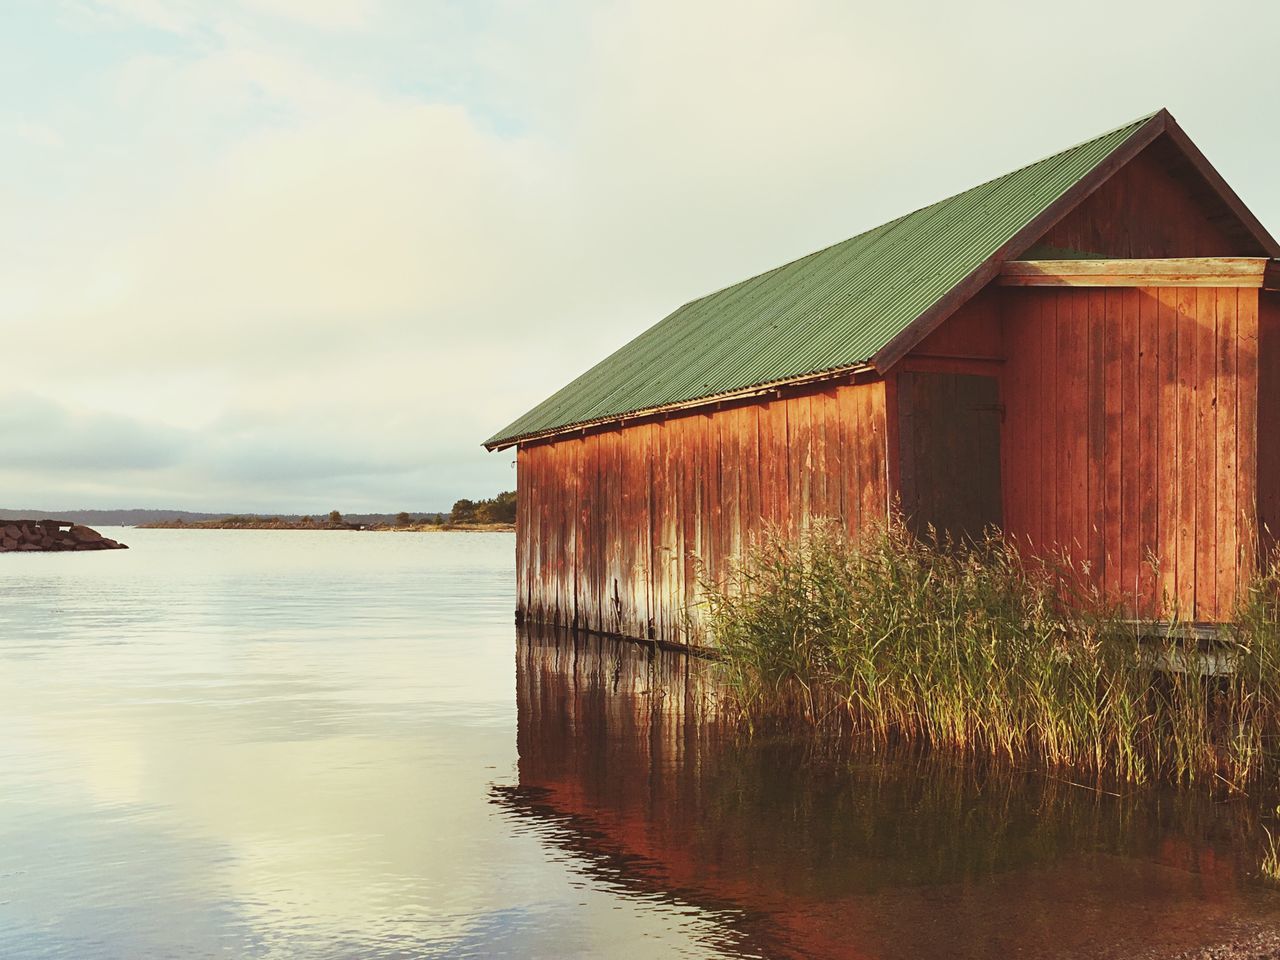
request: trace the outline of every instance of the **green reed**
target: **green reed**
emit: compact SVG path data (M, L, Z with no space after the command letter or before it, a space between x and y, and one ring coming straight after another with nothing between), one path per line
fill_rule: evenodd
M708 606L707 628L721 657L719 669L737 718L748 727L799 718L878 745L906 743L1002 758L1012 762L1123 781L1211 782L1238 792L1276 768L1280 730L1280 571L1269 569L1244 591L1239 614L1223 635L1217 668L1175 630L1165 639L1143 638L1118 604L1085 585L1089 579L1068 562L1030 562L999 536L968 546L923 541L894 523L852 540L835 527L815 527L797 539L767 538L723 581L703 584Z

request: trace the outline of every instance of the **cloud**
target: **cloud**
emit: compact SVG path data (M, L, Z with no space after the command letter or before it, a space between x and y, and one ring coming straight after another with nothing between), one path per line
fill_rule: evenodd
M258 137L242 144L193 184L189 195L156 218L149 228L98 261L83 312L114 319L130 316L135 327L151 324L150 334L181 325L187 350L242 349L241 336L249 333L265 349L327 343L331 349L374 333L380 321L399 320L399 334L417 342L448 340L465 332L449 319L492 308L495 295L517 301L516 289L532 281L525 268L536 241L529 214L536 201L521 189L521 178L539 163L536 148L517 141L494 141L455 106L371 105L365 111ZM406 320L425 314L428 322L419 326Z
M122 507L157 504L175 507L264 511L315 510L377 511L385 509L445 510L462 491L511 488L515 476L505 457L460 464L430 454L410 425L387 430L385 420L363 422L349 411L317 416L316 405L293 411L246 406L201 427L176 427L161 421L78 408L34 394L12 393L0 396L0 484L7 506L51 508L86 506Z
M155 29L178 33L188 32L200 19L197 5L187 0L85 0L76 7L92 15L129 20Z
M63 143L62 136L54 129L48 125L28 120L19 119L10 124L10 129L13 136L30 145L41 148L54 149L61 147Z
M130 21L155 29L180 34L189 33L234 21L237 14L251 22L253 17L262 16L328 31L353 30L368 25L381 7L377 0L244 0L210 3L206 0L79 0L76 8L91 15Z
M89 410L72 410L50 399L23 393L11 393L0 397L0 462L5 470L38 468L49 471L89 469L116 472L141 471L171 466L180 460L188 445L187 435L182 431L163 424Z
M254 11L326 30L349 30L367 26L378 11L379 5L372 0L242 0L243 6Z

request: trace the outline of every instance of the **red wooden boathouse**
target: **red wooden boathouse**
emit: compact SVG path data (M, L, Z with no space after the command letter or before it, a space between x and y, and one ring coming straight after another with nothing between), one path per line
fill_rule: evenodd
M795 532L817 518L837 518L852 532L886 518L897 501L910 524L968 536L994 524L1040 551L1068 550L1106 588L1130 598L1136 615L1219 622L1230 616L1240 584L1257 566L1261 530L1280 530L1280 256L1280 247L1172 119L1164 110L823 250L685 305L485 442L490 450L518 446L517 614L538 621L675 642L687 640L685 611L696 611L698 562L713 577L769 526Z

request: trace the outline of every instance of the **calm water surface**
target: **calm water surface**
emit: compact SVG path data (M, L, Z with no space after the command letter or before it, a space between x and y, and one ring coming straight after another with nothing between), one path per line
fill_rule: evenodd
M513 620L511 535L117 530L130 552L0 557L0 958L301 957L833 957L1131 956L1183 948L1277 920L1277 894L1256 880L1262 822L1255 808L1163 793L1110 798L1030 775L969 775L916 762L817 761L796 743L737 744L708 721L699 667L634 646L548 635L517 636Z

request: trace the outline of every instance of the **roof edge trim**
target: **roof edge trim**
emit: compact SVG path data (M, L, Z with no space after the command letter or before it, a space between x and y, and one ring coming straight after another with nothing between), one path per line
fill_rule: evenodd
M689 412L731 400L748 399L786 387L796 387L842 379L862 373L877 373L870 363L860 363L763 383L744 388L661 406L642 409L561 426L527 434L486 441L481 445L490 452L503 450L524 443L547 439L558 436L580 433L593 428L614 424L623 425L628 421L643 419L666 414Z
M1180 149L1210 186L1271 258L1280 258L1280 244L1257 218L1171 115L1166 114L1166 133L1175 145Z

